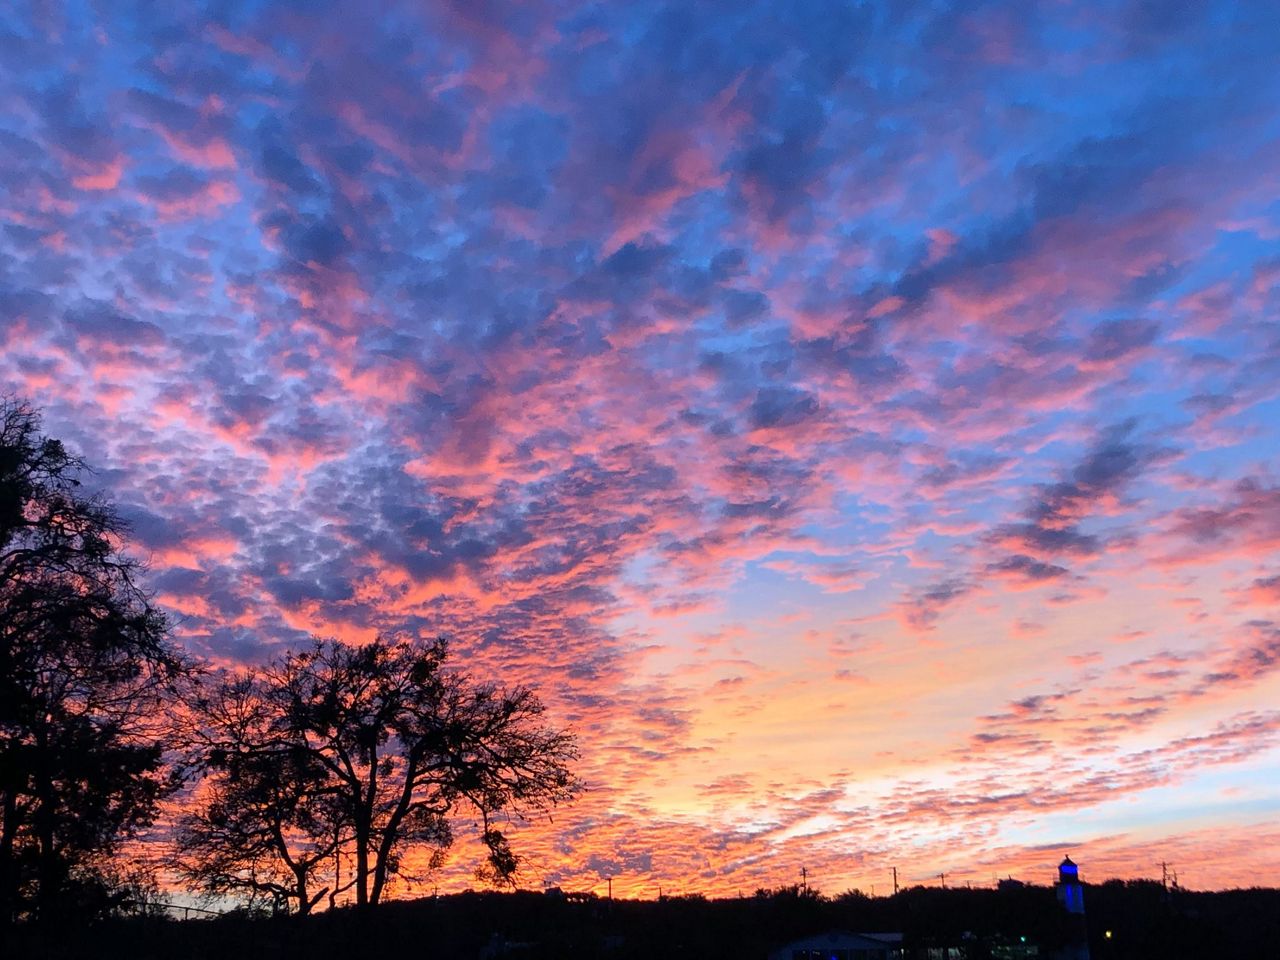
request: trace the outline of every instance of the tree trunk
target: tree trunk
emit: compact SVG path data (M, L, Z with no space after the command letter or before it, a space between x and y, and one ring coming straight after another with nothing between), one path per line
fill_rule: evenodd
M368 860L369 846L369 827L367 823L362 822L357 824L355 829L356 861L355 867L356 873L356 897L357 907L362 908L369 906L369 864Z
M305 868L299 867L294 868L296 887L296 893L299 905L298 910L299 915L304 916L310 912L312 902L309 898L307 884L307 872Z
M378 766L378 756L375 748L370 748L368 755L368 777L367 796L361 796L360 823L357 828L357 844L358 906L373 906L377 904L380 894L380 886L375 882L371 898L369 887L369 880L371 869L369 861L373 817L377 796ZM375 868L379 860L375 851Z
M380 851L375 852L376 864L375 862L373 883L371 895L371 903L375 905L380 901L381 894L386 880L386 865L385 858Z
M37 729L33 784L36 801L33 823L37 846L35 914L39 920L50 920L59 893L56 878L55 819L52 776L49 766L47 738L42 727Z
M16 923L17 905L16 901L17 881L13 852L15 835L17 831L17 819L16 784L5 784L3 788L3 812L0 818L0 928Z

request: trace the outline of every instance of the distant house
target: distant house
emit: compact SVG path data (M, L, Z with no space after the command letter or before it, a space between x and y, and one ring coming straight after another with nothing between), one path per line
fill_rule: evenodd
M901 960L904 956L902 945L903 935L899 933L863 934L844 931L833 931L797 940L778 948L769 954L769 960Z

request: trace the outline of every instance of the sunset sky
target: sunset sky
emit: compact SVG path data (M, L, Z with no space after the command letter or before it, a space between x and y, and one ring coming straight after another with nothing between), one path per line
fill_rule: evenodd
M1045 882L1068 851L1087 880L1159 875L1163 859L1193 888L1280 883L1280 35L1273 2L1000 3L676 2L232 3L21 3L0 20L0 387L31 400L121 507L153 590L188 649L217 663L261 663L313 633L360 643L380 633L453 637L457 664L478 677L531 684L582 744L583 799L513 836L527 859L521 883L645 896L810 882L826 893L920 883L990 884L995 875ZM453 890L473 883L465 847L437 882Z

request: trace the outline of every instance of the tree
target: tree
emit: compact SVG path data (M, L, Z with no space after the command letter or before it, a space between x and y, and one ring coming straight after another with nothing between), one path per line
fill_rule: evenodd
M162 703L173 682L190 668L168 643L166 622L137 583L140 566L119 547L126 530L108 500L80 491L86 467L57 440L41 436L39 415L24 401L0 398L0 922L98 910L109 907L110 857L120 844L154 819L159 801L174 786L163 765Z
M577 785L567 766L576 755L572 737L542 724L543 705L528 688L504 690L443 668L449 651L444 640L427 643L380 639L360 648L332 640L315 640L307 650L287 654L255 675L239 674L222 678L194 702L203 740L204 797L179 823L176 860L182 872L211 891L239 889L282 897L305 913L328 891L331 900L352 888L357 905L377 905L392 879L404 873L404 854L413 846L429 848L433 867L453 840L451 821L464 808L479 814L488 858L478 875L497 882L510 880L520 863L493 819L501 813L528 815L572 798Z

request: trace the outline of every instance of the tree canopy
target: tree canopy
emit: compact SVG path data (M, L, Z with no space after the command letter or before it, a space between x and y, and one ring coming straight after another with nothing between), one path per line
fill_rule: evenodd
M102 909L109 899L111 856L123 841L154 819L159 801L175 785L163 762L165 711L158 709L173 683L189 666L168 642L166 621L138 584L139 563L121 551L126 528L106 498L85 494L81 485L87 467L57 440L42 436L39 415L24 401L5 397L0 400L0 922Z
M331 900L350 890L358 905L377 905L393 878L407 874L405 854L413 847L423 849L427 868L434 866L453 840L453 817L466 809L478 816L488 857L478 874L497 883L511 879L520 863L494 817L535 813L572 797L577 786L568 765L575 755L573 738L542 723L543 705L528 688L501 689L445 668L449 648L442 639L429 643L382 638L362 647L317 638L306 650L288 653L261 671L230 673L206 688L194 704L206 777L193 808L179 820L176 863L183 874L213 892L243 891L273 897L307 913L327 892Z

